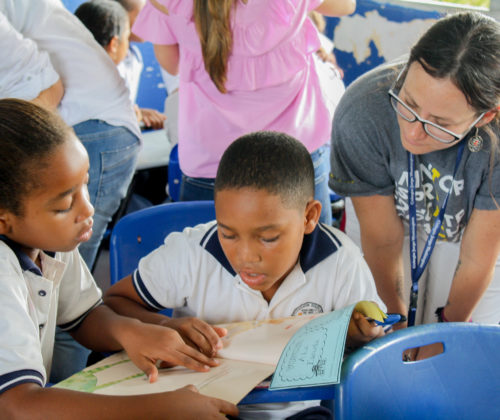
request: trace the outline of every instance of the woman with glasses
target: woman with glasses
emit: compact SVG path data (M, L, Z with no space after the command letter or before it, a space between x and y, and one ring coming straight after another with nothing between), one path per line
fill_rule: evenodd
M493 19L478 13L460 13L438 20L416 44L405 62L381 66L364 75L348 88L336 111L333 124L330 185L336 192L350 197L347 204L347 233L359 242L376 281L378 292L391 312L408 315L408 324L438 321L469 321L499 324L500 317L500 180L498 107L500 103L500 24Z

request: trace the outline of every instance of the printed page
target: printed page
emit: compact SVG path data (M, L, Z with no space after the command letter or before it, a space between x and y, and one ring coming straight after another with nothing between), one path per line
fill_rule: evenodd
M220 359L221 364L205 373L196 372L183 367L160 369L158 379L154 384L150 384L145 374L132 363L124 352L115 354L59 383L55 387L107 395L136 395L171 391L190 384L195 385L202 394L224 399L236 404L256 386L263 380L273 373L275 366L250 362L246 362Z
M259 363L264 363L276 366L283 350L290 339L298 330L308 322L315 318L325 316L322 314L316 314L274 319L269 319L261 321L250 321L220 325L228 329L228 335L223 338L224 348L218 352L218 356L225 359L240 360Z

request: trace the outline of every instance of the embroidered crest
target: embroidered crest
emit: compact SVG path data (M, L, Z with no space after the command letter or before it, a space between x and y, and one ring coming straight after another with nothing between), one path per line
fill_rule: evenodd
M293 316L314 314L323 313L323 308L319 304L312 302L307 302L303 304L302 304L295 309L292 314Z

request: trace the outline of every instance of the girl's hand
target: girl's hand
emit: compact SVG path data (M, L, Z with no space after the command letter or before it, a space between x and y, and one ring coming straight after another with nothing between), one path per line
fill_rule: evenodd
M181 419L191 419L195 420L202 419L226 419L225 415L238 416L238 410L236 406L226 401L219 399L206 396L199 394L197 390L193 385L190 385L171 392L160 394L162 403L168 418Z
M228 334L226 329L210 325L200 319L193 317L185 318L167 318L162 324L177 331L187 344L209 357L214 357L219 350L222 349L223 345L221 338Z

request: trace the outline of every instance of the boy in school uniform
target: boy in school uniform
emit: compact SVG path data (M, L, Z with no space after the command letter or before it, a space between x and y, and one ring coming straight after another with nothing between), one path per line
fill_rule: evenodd
M203 371L216 364L211 359L185 344L177 332L118 315L102 303L101 294L76 247L91 237L94 209L90 203L87 189L89 162L86 150L74 133L58 116L43 108L22 100L0 99L0 148L3 154L0 169L0 326L0 419L64 418L79 419L130 419L199 418L204 415L237 414L237 409L232 404L200 395L188 387L173 392L131 397L112 397L44 387L50 374L56 324L68 331L82 344L97 351L125 349L132 360L154 380L157 359Z
M175 329L189 342L210 356L221 346L221 332L208 324L254 320L333 311L361 300L372 300L385 308L377 294L372 276L358 248L340 230L318 223L322 205L314 198L314 168L308 151L301 143L288 135L274 132L257 132L238 138L224 153L218 168L215 184L215 199L216 221L168 235L164 244L142 259L134 273L112 286L105 295L105 302L118 312L139 318L143 321L168 326ZM239 407L242 418L283 418L293 415L319 402L304 402ZM348 334L348 345L359 345L383 334L381 327L377 327L356 312L351 319ZM155 312L166 307L180 308L185 318L168 318Z

